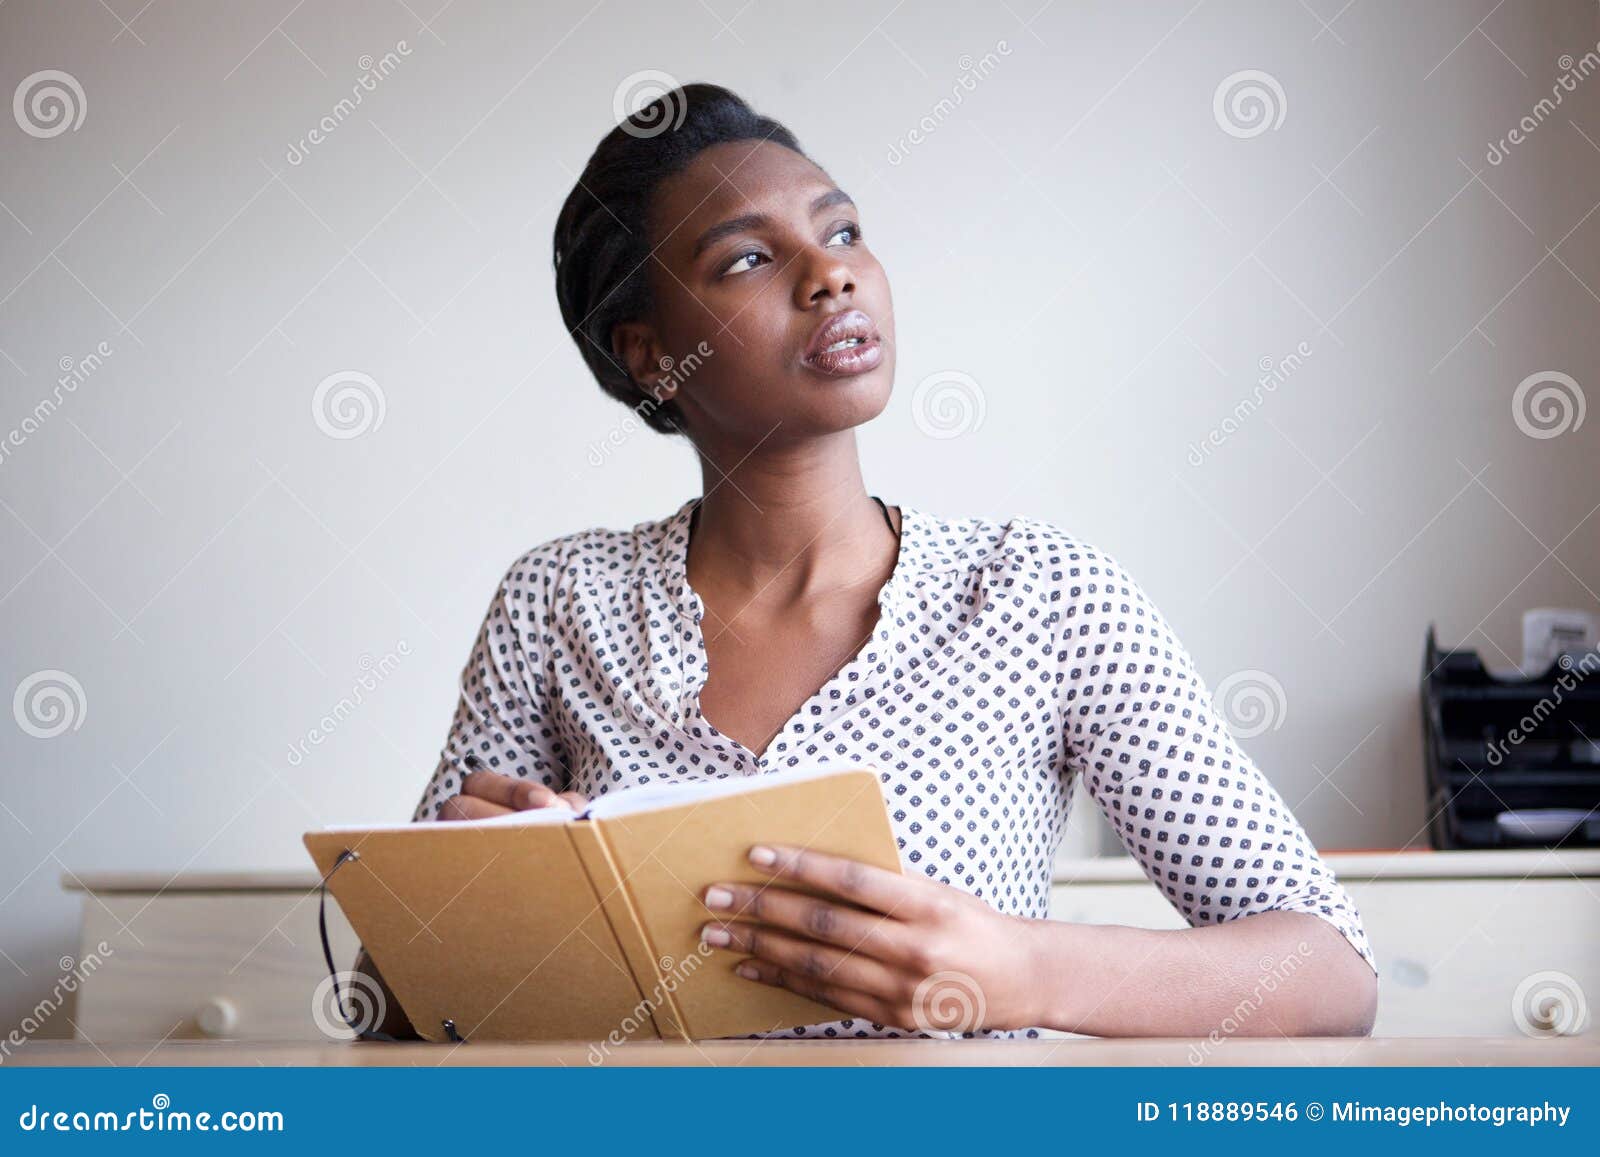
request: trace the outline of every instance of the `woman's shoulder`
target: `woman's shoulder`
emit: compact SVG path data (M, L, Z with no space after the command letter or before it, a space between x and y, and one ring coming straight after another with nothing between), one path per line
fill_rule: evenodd
M550 538L522 551L506 568L501 588L507 595L525 595L534 590L546 592L562 588L630 585L643 571L660 566L676 525L687 508L687 503L670 515L640 521L628 527L591 526Z
M916 515L923 528L923 553L953 568L1000 566L1028 572L1042 580L1061 582L1079 579L1126 579L1126 572L1114 555L1091 540L1058 523L1020 512L1005 516L968 516L946 517L917 510Z

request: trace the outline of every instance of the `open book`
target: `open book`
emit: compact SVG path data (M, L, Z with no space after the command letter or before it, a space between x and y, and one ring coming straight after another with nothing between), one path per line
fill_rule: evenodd
M702 904L705 886L720 881L764 883L772 879L745 858L755 843L786 844L841 855L899 873L900 860L874 768L818 766L754 776L640 787L601 797L581 812L551 807L475 821L335 827L304 834L304 842L337 902L419 1034L432 1041L447 1040L446 1019L467 1039L624 1041L735 1036L840 1018L841 1013L782 989L743 979L732 972L741 954L701 945L698 931L707 921L728 918Z

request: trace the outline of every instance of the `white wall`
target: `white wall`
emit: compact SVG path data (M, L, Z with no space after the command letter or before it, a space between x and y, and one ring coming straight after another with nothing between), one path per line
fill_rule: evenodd
M73 727L53 739L0 729L0 1027L17 1023L74 948L75 903L58 888L63 871L303 866L300 832L323 823L408 814L446 732L457 671L501 568L526 546L571 529L660 517L696 490L699 474L683 448L641 431L594 468L589 450L628 416L589 381L552 301L548 237L557 205L606 128L619 84L644 69L727 84L787 124L855 197L896 292L900 374L895 401L861 437L870 487L887 499L950 515L1026 513L1056 521L1120 556L1172 620L1214 687L1236 671L1264 671L1284 689L1283 710L1249 746L1323 847L1407 845L1424 829L1416 687L1424 629L1515 659L1523 607L1595 604L1600 580L1600 415L1556 438L1530 438L1513 419L1513 390L1532 373L1562 370L1600 403L1600 77L1587 80L1497 166L1485 154L1600 38L1594 3L1086 4L961 5L600 4L370 3L111 5L14 0L0 8L0 96L46 68L74 76L87 102L81 127L43 139L0 117L0 440L21 429L62 372L107 345L100 365L0 459L0 692L59 668L83 687ZM382 425L355 439L327 437L311 414L316 385L339 370L370 374L386 402ZM1224 132L1212 100L1222 79L1247 68L1269 72L1284 92L1283 123L1252 138ZM942 370L970 374L985 406L981 425L956 438L930 438L912 403L917 382ZM288 754L372 662L399 658L365 703L297 767ZM1189 451L1303 341L1311 355L1196 467ZM299 164L286 155L388 51L399 65ZM932 129L893 164L890 153L925 117ZM1068 846L1094 847L1095 826L1079 822Z

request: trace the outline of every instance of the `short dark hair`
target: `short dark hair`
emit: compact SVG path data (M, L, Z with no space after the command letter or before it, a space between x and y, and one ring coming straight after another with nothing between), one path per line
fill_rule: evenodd
M805 155L794 135L779 122L758 114L734 92L714 84L692 83L659 95L612 129L598 144L558 214L553 239L556 294L563 321L604 392L637 411L657 432L680 432L680 415L671 398L665 401L636 381L612 350L612 329L620 322L642 319L651 310L648 215L654 191L663 180L687 167L697 154L712 145L745 140L768 140Z

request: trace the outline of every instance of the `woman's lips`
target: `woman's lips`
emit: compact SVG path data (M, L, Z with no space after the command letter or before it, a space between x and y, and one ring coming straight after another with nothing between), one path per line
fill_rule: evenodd
M883 353L880 339L875 334L859 344L839 349L822 351L804 360L806 365L826 375L839 377L850 376L870 371L881 364Z
M861 309L850 308L825 317L812 334L802 361L808 366L830 376L847 376L868 371L880 364L883 356L880 337L871 317Z

